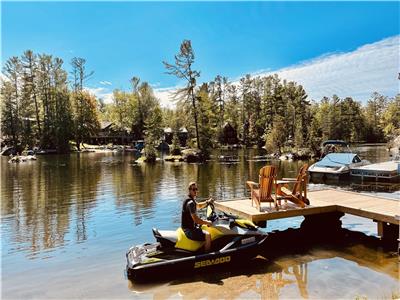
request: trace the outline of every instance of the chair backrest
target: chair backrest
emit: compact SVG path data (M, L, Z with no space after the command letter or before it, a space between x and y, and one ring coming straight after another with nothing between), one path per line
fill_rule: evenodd
M292 194L296 195L297 194L301 194L301 190L304 183L304 182L307 183L307 176L308 176L307 172L308 168L308 164L304 164L299 170L296 180L296 181L293 187Z
M272 166L268 165L270 166L264 166L264 167L260 169L259 177L260 197L260 202L263 201L271 201L272 196L271 198L273 187L273 185L276 179L277 172L276 171L276 166Z

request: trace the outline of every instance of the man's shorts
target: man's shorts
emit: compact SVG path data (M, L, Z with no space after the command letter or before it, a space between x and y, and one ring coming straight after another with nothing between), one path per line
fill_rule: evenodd
M194 229L184 229L184 234L185 232L186 237L192 240L199 241L205 241L205 234L201 228L197 227Z

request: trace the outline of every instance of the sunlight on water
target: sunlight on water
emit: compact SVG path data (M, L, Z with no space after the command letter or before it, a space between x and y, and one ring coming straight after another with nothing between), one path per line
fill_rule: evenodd
M206 276L189 276L186 281L176 281L153 286L136 286L124 279L125 252L132 245L153 241L151 228L173 229L179 226L181 203L185 196L188 182L195 180L199 183L199 196L226 200L247 195L245 181L257 179L259 168L268 162L259 158L260 153L250 150L239 150L240 161L233 164L210 162L204 165L180 163L159 163L152 165L131 165L132 156L112 153L99 153L73 154L69 156L40 156L37 161L18 164L8 164L6 158L1 158L2 299L23 298L160 298L251 298L257 299L282 298L391 298L393 293L398 293L398 259L367 247L355 249L335 250L310 249L310 253L280 258L273 262L262 260L247 270L238 270ZM342 219L344 227L370 235L376 235L376 224L367 220L346 215ZM268 230L300 227L302 217L268 222ZM302 162L279 162L279 177L294 177ZM388 158L383 148L361 148L371 161L381 161ZM392 193L372 193L378 196L400 199L400 191ZM309 190L327 188L326 184L310 184ZM332 185L328 187L349 189L349 185L341 186Z

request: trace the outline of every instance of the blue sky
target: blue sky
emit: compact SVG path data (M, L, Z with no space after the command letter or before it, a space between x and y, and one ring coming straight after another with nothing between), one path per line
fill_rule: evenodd
M128 88L131 76L138 76L153 85L155 89L167 89L182 84L175 78L166 74L161 61L172 61L183 39L190 39L195 50L196 58L195 68L201 71L200 81L208 81L220 74L233 80L247 73L263 73L295 67L304 62L313 64L325 57L336 57L341 54L357 52L360 48L391 38L392 51L398 45L399 25L399 2L146 2L2 2L2 61L14 55L20 55L25 49L31 49L35 52L52 54L63 59L68 69L72 57L76 56L86 58L88 70L92 70L96 73L86 85L96 93L105 95L115 88ZM398 54L392 64L399 69ZM393 93L398 86L394 80L393 90L386 93ZM335 92L335 87L328 90Z

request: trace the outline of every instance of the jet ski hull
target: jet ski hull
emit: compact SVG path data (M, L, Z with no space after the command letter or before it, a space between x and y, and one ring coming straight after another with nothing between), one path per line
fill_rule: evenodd
M135 258L134 247L129 250L126 255L128 263L126 269L128 278L134 281L146 281L160 279L169 279L189 274L195 272L208 271L216 269L224 269L228 266L242 263L257 256L260 245L264 242L267 236L256 236L240 240L236 245L231 248L224 249L208 253L196 254L190 253L183 251L176 250L169 253L160 251L160 253L153 256L153 259L148 261L134 263L137 256ZM156 243L148 246L156 246ZM154 257L160 257L155 259Z

